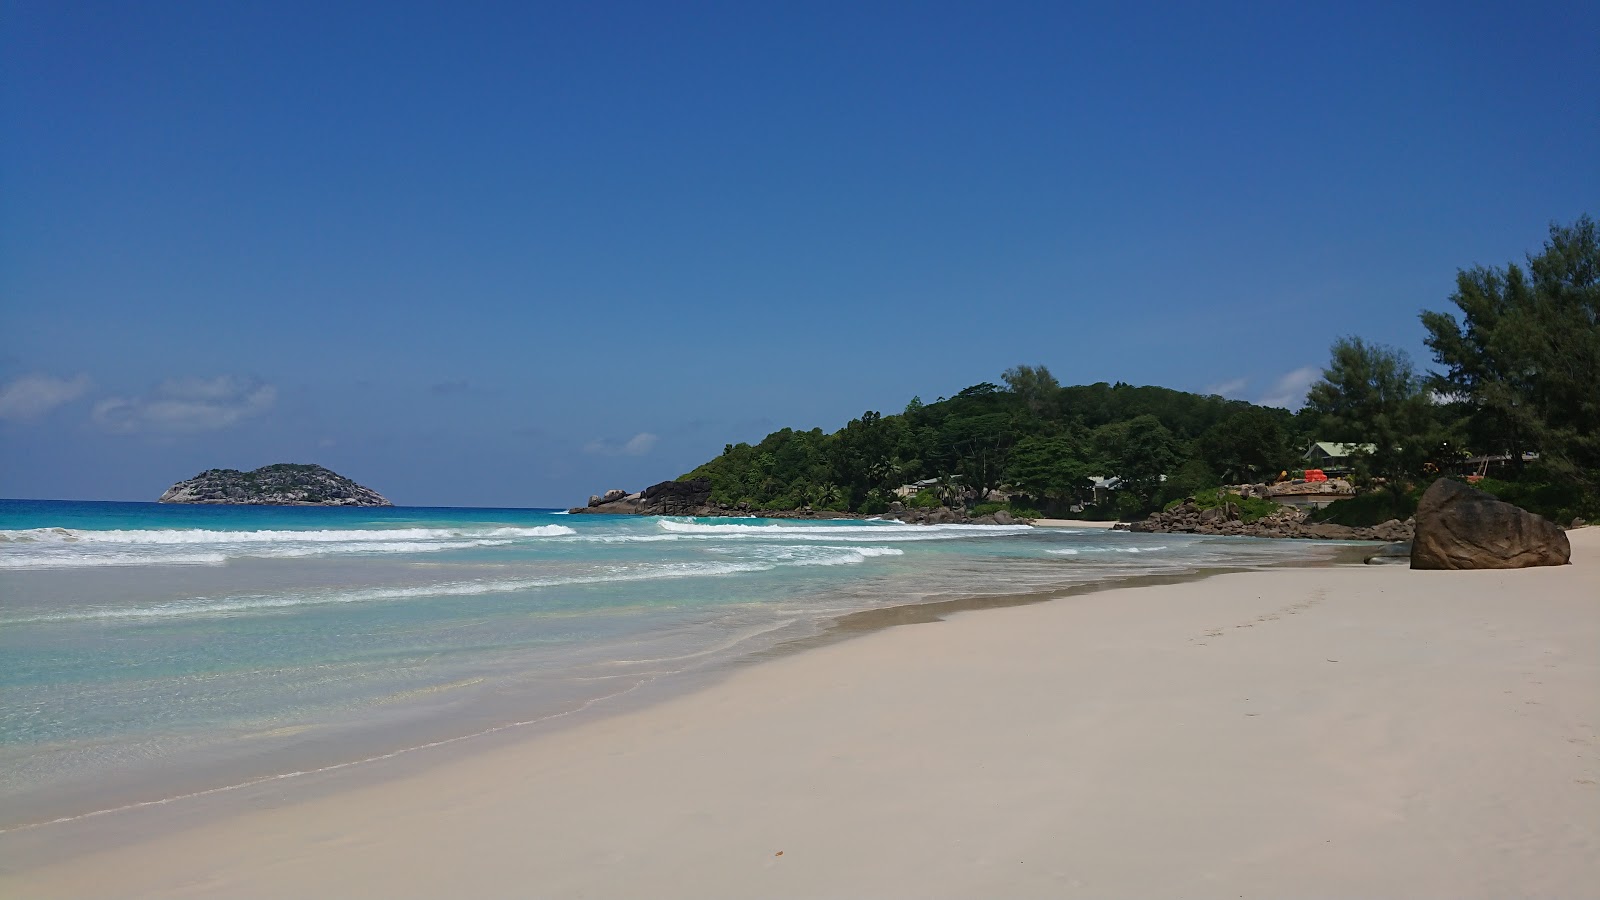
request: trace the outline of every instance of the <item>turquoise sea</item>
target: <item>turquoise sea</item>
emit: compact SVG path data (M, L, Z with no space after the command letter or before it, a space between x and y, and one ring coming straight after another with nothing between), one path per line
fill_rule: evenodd
M1259 566L1332 555L1332 545L1018 526L910 526L889 522L658 518L572 515L550 510L419 508L341 509L0 500L0 829L355 762L616 703L646 685L657 689L819 632L841 613L935 600L1041 591L1143 574L1189 572L1217 566Z

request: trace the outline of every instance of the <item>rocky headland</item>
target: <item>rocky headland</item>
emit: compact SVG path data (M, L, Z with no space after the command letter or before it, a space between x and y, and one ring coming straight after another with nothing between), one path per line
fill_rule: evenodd
M1370 527L1358 527L1327 523L1309 523L1307 510L1284 506L1277 512L1246 522L1235 506L1201 509L1191 500L1127 526L1127 531L1149 533L1182 533L1321 540L1366 540L1392 542L1409 541L1412 537L1415 522L1392 520Z
M891 503L885 513L872 515L813 509L809 507L794 509L761 509L742 503L735 506L726 506L712 501L710 479L700 479L662 482L635 493L614 489L590 497L588 505L569 509L572 514L605 514L713 517L748 517L825 520L878 518L893 519L910 524L1022 524L1028 522L1003 511L974 518L964 511L943 507L929 508L909 508L899 502Z
M312 464L274 464L246 472L230 469L210 469L188 480L177 482L160 496L159 503L374 507L393 506L392 502L375 491L321 466Z

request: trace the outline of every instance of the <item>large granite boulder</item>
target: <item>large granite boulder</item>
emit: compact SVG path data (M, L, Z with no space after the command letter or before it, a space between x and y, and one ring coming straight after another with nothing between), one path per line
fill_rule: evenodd
M1498 569L1567 564L1570 559L1570 544L1564 532L1552 522L1451 479L1439 479L1423 495L1416 510L1410 562L1412 569Z

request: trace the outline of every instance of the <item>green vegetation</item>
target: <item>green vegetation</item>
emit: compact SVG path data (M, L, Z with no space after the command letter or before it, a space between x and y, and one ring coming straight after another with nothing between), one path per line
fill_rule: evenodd
M1321 439L1374 444L1374 450L1357 459L1357 479L1366 486L1384 487L1388 500L1360 498L1331 505L1324 520L1356 525L1409 516L1421 487L1445 471L1472 472L1471 458L1481 459L1478 472L1489 472L1487 456L1503 460L1478 487L1560 523L1600 511L1600 242L1594 220L1585 215L1570 227L1553 225L1542 253L1528 258L1526 271L1514 263L1502 268L1477 267L1458 272L1452 301L1461 314L1425 310L1420 316L1439 372L1420 377L1402 352L1346 337L1334 343L1330 365L1309 393L1305 415L1316 418Z
M1353 459L1357 485L1377 493L1330 505L1317 518L1355 525L1408 517L1422 485L1446 472L1466 473L1469 457L1510 457L1481 487L1558 521L1600 513L1600 245L1595 224L1587 215L1570 227L1552 226L1544 251L1520 267L1463 269L1450 298L1461 314L1422 312L1438 373L1419 373L1404 353L1351 336L1334 342L1329 364L1299 413L1222 398L1125 383L1062 387L1044 366L1015 366L998 383L984 382L928 404L914 397L900 414L865 413L838 431L776 431L757 444L735 444L684 477L710 479L714 503L772 509L801 507L870 513L886 511L900 486L929 479L933 483L903 502L916 507L988 505L1004 493L1010 508L1095 519L1138 517L1184 497L1214 495L1219 485L1267 481L1294 467L1312 439L1373 446ZM1116 491L1095 493L1091 476L1120 478Z
M1207 491L1197 492L1191 497L1194 507L1203 510L1220 507L1225 503L1231 506L1238 515L1239 520L1245 523L1252 523L1262 518L1283 511L1283 506L1266 498L1243 497L1237 493L1216 489ZM1184 502L1186 498L1173 499L1165 505L1165 509L1171 509Z
M1337 501L1323 508L1314 511L1307 517L1310 522L1337 524L1358 527L1374 526L1393 519L1404 520L1414 515L1422 490L1414 488L1399 494L1385 491L1364 494L1348 499Z
M1018 515L1067 514L1071 508L1095 502L1090 476L1121 476L1122 486L1108 504L1078 512L1084 518L1141 515L1169 500L1232 478L1259 480L1291 466L1308 433L1289 411L1161 388L1114 384L1060 387L1044 366L1020 366L1003 373L1003 385L985 382L927 404L915 397L900 414L865 413L836 432L779 430L756 444L728 444L721 455L682 477L710 479L714 503L772 509L801 507L870 513L886 510L899 486L932 478L933 483L901 502L917 507L986 503L994 490L1010 495L1008 510Z
M1569 482L1541 480L1541 470L1529 467L1518 480L1509 480L1486 478L1476 483L1476 487L1500 499L1541 515L1561 525L1567 525L1575 518L1581 517L1591 521L1600 520L1600 502L1594 494L1574 491Z

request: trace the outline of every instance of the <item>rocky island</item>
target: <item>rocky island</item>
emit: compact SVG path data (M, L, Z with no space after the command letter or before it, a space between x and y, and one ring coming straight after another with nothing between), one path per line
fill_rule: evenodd
M394 505L379 493L321 466L313 464L273 464L247 472L231 469L210 469L188 480L177 482L160 496L159 503L377 507Z

